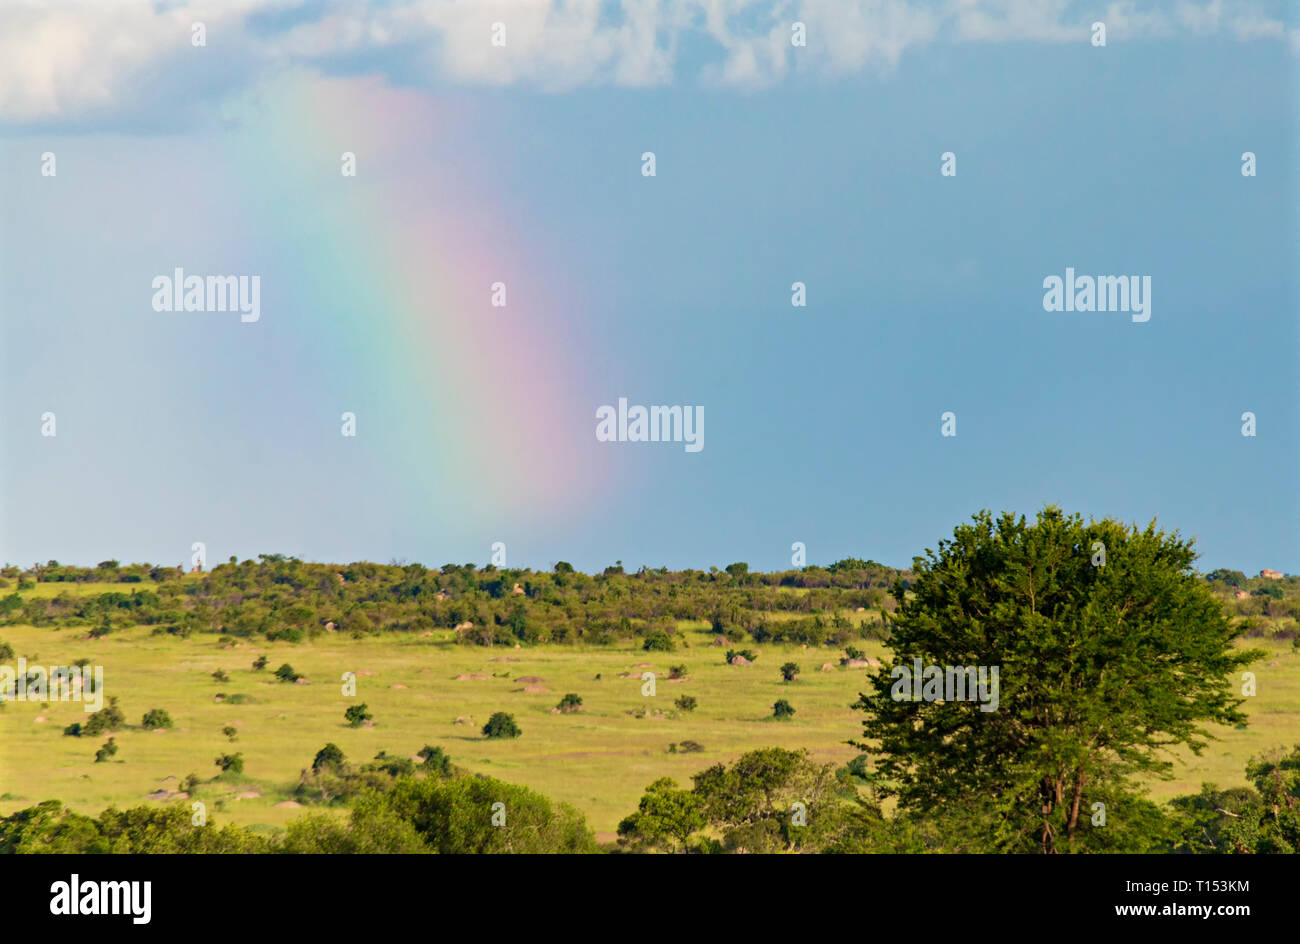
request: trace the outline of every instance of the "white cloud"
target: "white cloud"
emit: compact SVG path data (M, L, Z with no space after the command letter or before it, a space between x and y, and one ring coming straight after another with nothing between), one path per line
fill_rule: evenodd
M396 0L374 5L355 0L178 0L164 4L146 0L0 0L0 122L11 124L98 121L154 107L169 96L202 101L248 85L276 70L301 66L397 74L406 82L525 85L556 91L584 85L653 86L680 80L760 89L798 73L837 77L869 69L888 71L912 48L943 42L1084 42L1093 19L1103 18L1113 39L1221 33L1242 41L1273 40L1300 49L1297 28L1267 15L1256 0L1166 0L1158 4L1116 0L1105 7L1071 0ZM199 20L208 26L208 47L193 48L189 26ZM791 47L789 30L795 20L806 23L807 47ZM492 26L499 21L506 26L506 47L491 45Z

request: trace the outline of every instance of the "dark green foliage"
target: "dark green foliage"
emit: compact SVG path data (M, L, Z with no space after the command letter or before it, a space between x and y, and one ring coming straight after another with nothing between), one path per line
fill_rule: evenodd
M1217 569L1206 574L1205 579L1212 582L1221 582L1225 585L1231 587L1239 587L1248 580L1242 571L1237 571L1226 569Z
M111 808L94 818L66 810L59 801L51 800L0 819L0 854L25 853L98 854L221 853L262 853L276 851L272 840L252 831L230 826L218 827L210 823L201 829L193 826L190 809L183 805L163 807L138 807L121 811Z
M283 682L296 682L301 676L293 670L292 666L287 663L283 663L274 673L276 678Z
M239 775L243 773L244 765L242 753L236 753L234 754L225 754L215 758L214 763L220 768L222 772L234 775Z
M418 770L436 777L452 776L454 772L449 760L440 749L427 746L419 752L425 763L418 766L410 756L380 751L372 761L357 767L348 764L337 745L329 743L317 753L310 770L303 770L294 792L295 799L303 803L332 804L355 801L367 795L389 791L398 778L413 776Z
M345 718L350 727L359 727L367 721L372 720L373 715L368 712L368 706L363 703L357 705L349 706L345 712Z
M267 655L261 655L251 664L254 670L259 671L264 670L268 664L269 661Z
M469 777L454 779L402 779L378 802L401 820L410 824L430 848L443 854L488 853L588 853L597 851L594 836L580 814L567 804L555 803L529 789L485 777Z
M95 760L96 763L105 762L118 753L118 748L113 737L109 737L107 741L96 751Z
M649 652L659 651L666 652L674 651L676 647L673 638L667 631L660 629L655 629L646 633L643 643L643 650Z
M229 676L225 669L219 668L210 673L213 680L220 683L229 681Z
M119 706L117 696L109 696L107 705L99 711L92 713L89 718L80 728L80 735L92 737L104 732L117 731L126 725L126 718Z
M168 712L162 709L152 709L143 716L142 721L142 726L147 729L161 729L174 727L173 722Z
M373 761L363 766L362 771L370 771L381 772L395 778L414 774L417 765L410 757L390 754L385 751L380 751L375 757Z
M1170 805L1186 814L1189 820L1183 831L1182 849L1195 852L1257 854L1300 854L1300 744L1285 755L1280 749L1247 763L1246 774L1253 786L1219 790L1211 784L1203 785L1200 795L1176 798Z
M453 775L453 768L450 758L441 747L427 745L417 753L423 760L422 769L433 775L445 778Z
M796 663L790 662L786 662L779 668L783 679L786 683L794 681L801 671L800 667Z
M773 706L773 717L777 719L787 719L791 717L795 714L795 710L786 699L778 699Z
M635 849L660 849L671 852L685 851L690 837L706 825L703 799L691 791L680 789L672 778L661 778L648 786L639 803L638 810L620 822L617 829L620 842Z
M12 645L0 639L0 662L6 662L15 658L15 651Z
M342 768L345 762L344 754L338 746L331 742L325 745L315 756L312 766L312 771L330 771L337 772Z
M92 628L88 634L90 638L101 638L112 632L112 622L109 614L105 611L100 618L98 623Z
M1049 506L1032 525L1012 515L979 514L915 564L911 597L899 581L890 639L896 662L867 677L872 690L854 705L867 713L862 748L875 755L883 795L897 795L902 812L955 810L950 827L968 839L1002 851L1083 851L1114 847L1115 830L1091 828L1088 816L1094 802L1130 803L1139 774L1164 775L1171 766L1159 750L1174 743L1203 748L1207 723L1234 724L1245 720L1228 684L1234 673L1261 655L1232 647L1242 629L1230 625L1207 585L1194 575L1191 543L1148 526L1143 532L1109 520L1087 523ZM984 711L972 701L896 699L891 667L909 667L914 659L937 666L999 666L998 710ZM1105 566L1093 566L1094 541L1106 545Z
M238 733L238 728L228 725L222 728L222 734L227 737L229 741L233 741L237 739Z
M851 812L859 808L854 790L837 782L831 765L819 765L809 760L806 752L771 748L747 753L729 767L718 764L695 775L693 790L680 789L672 779L663 778L648 786L636 812L622 821L618 828L621 845L636 850L685 851L690 848L716 852L815 851L851 833ZM706 829L720 836L720 841L695 836ZM686 753L688 741L678 747Z
M552 573L453 564L430 570L418 564L318 564L275 553L250 561L219 563L197 581L177 574L176 568L131 563L115 569L38 565L25 573L42 581L86 582L91 580L152 581L146 586L85 597L67 595L24 600L19 593L0 597L0 623L79 627L143 625L176 635L219 634L226 640L263 638L297 641L329 621L354 636L382 632L408 632L417 627L449 630L471 623L455 635L466 646L629 641L649 628L670 632L678 620L709 620L736 641L750 634L775 641L815 644L856 639L861 630L834 615L838 611L878 606L878 595L897 573L867 561L829 570L815 567L776 573L755 573L736 565L730 573L642 568L630 575L619 566L588 576L561 561ZM794 618L763 622L778 612ZM796 587L805 591L797 597L784 591ZM517 582L525 594L510 592Z
M675 707L680 710L686 712L691 712L695 710L698 704L696 696L686 695L682 695L677 698L674 703Z
M381 794L365 793L353 802L349 818L346 822L326 813L312 812L299 817L290 823L280 851L293 854L324 854L347 855L370 854L426 854L432 851L412 825L387 807Z
M579 695L572 693L566 693L557 706L558 710L563 713L566 713L578 710L582 707L583 700Z
M868 780L870 776L869 767L869 757L865 754L859 754L849 761L845 768L846 774L851 777L864 782Z
M522 732L511 714L499 711L492 714L482 730L483 735L490 739L507 739L518 738Z

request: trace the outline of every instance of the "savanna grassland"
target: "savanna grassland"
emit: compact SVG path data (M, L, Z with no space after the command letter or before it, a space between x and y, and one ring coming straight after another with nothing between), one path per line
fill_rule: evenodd
M299 775L326 742L335 742L350 760L368 760L382 750L412 756L425 744L441 746L458 765L532 788L583 811L598 834L611 833L650 782L667 775L685 783L700 768L763 746L808 747L816 760L843 765L857 753L844 742L857 732L850 704L858 695L863 670L838 667L838 654L828 648L765 647L753 666L729 666L704 632L684 627L682 636L693 645L671 653L648 653L626 642L605 647L548 645L524 650L491 650L411 635L355 640L334 634L295 645L237 643L225 649L212 640L151 636L147 628L133 628L93 641L64 632L7 626L3 639L53 666L87 656L105 665L105 690L117 694L131 727L114 734L121 752L106 764L93 762L100 739L64 737L61 730L86 716L79 702L9 704L0 714L0 815L52 796L83 812L133 804L194 772L207 779L218 774L213 758L236 750L245 756L245 777L200 790L230 822L283 825L298 811L274 805L290 799ZM523 733L517 740L489 740L479 733L490 714L501 709L514 715ZM154 733L138 727L143 714L155 707L168 711L176 727ZM365 703L374 717L373 727L349 728L343 711L354 703ZM288 661L310 684L280 684L270 670ZM791 721L772 720L772 704L784 696L797 710ZM580 712L551 713L565 693L582 696ZM806 670L792 683L783 683L777 667L792 660ZM691 739L705 746L702 753L669 753L669 744ZM357 672L357 698L341 696L343 671ZM699 699L694 712L678 711L672 703L686 693ZM655 697L641 695L644 671L657 673ZM670 663L688 666L684 680L668 681ZM271 668L255 672L250 664L264 653ZM218 694L247 696L241 705L217 700ZM865 642L862 648L880 658L884 646ZM214 682L211 672L225 668L229 682ZM233 743L220 733L228 725L239 729ZM832 672L815 671L827 661L837 664ZM232 799L253 790L260 798Z
M530 788L580 810L600 841L610 841L649 783L667 777L684 784L704 768L762 748L806 749L812 761L841 769L859 754L848 742L861 736L861 714L853 709L872 663L890 660L890 623L898 605L888 589L906 594L911 573L860 560L773 574L751 574L743 564L706 572L577 573L563 563L544 573L467 565L324 565L267 555L200 573L109 561L96 568L7 568L0 579L0 644L32 666L103 665L105 696L115 697L126 722L111 734L119 750L99 763L95 753L106 736L69 736L64 729L89 717L79 701L0 704L0 817L52 798L81 813L201 798L221 821L268 831L301 815L299 780L324 745L332 742L355 764L380 756L411 758L424 746L440 747L459 768ZM1251 664L1258 692L1242 704L1249 723L1216 727L1217 738L1199 757L1179 747L1172 780L1147 778L1156 801L1196 792L1204 782L1237 788L1249 758L1300 739L1300 654L1294 644L1300 607L1300 579L1268 580L1222 570L1202 577L1232 620L1249 628L1236 645L1265 653ZM518 738L488 739L480 730L493 712L511 713L522 732ZM172 726L147 730L141 718L155 708L168 713ZM220 772L216 757L242 754L243 772ZM345 720L345 710L363 703L370 717L358 725ZM568 692L581 697L581 709L563 712L556 707ZM779 698L796 710L788 720L772 718ZM794 681L784 681L780 667L793 661L800 668ZM728 664L729 653L756 655L751 664ZM275 676L283 664L302 678L296 683ZM356 696L344 695L345 673L355 674ZM646 672L654 674L654 695L642 694ZM693 711L677 706L682 695L697 699Z

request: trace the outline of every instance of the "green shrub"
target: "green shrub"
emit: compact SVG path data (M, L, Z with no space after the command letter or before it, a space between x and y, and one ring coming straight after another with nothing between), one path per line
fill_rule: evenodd
M563 713L566 713L578 710L582 707L583 701L581 697L574 693L566 693L557 706L558 710Z
M674 703L675 707L684 712L691 712L695 710L697 706L697 700L695 696L687 695L682 695L677 698Z
M453 768L449 757L441 747L425 745L417 754L423 759L422 768L430 773L443 778L451 777L453 773Z
M107 741L97 750L95 757L96 763L106 762L109 758L113 756L118 752L118 748L113 737L109 737Z
M257 671L264 670L268 664L268 660L267 656L263 655L257 658L252 664L253 669Z
M516 738L521 735L521 731L512 715L500 711L492 714L487 723L482 730L483 735L490 739Z
M365 764L362 771L371 771L385 773L392 777L411 776L415 770L415 762L409 757L389 754L385 751L380 751L371 763Z
M225 754L216 758L214 762L223 772L238 775L243 773L244 765L242 753L236 753L234 754Z
M650 652L657 651L670 652L675 650L675 642L667 631L660 629L648 631L643 642L643 650Z
M441 854L539 853L593 853L598 851L593 834L580 813L567 804L555 803L534 791L487 777L400 779L390 792L377 799L378 804L414 826L427 844Z
M125 716L118 705L118 700L116 696L110 696L106 707L92 714L86 723L82 726L81 733L86 736L96 736L101 733L109 731L115 731L123 727L126 722Z
M296 682L301 676L295 672L291 665L284 663L274 673L276 678L283 682Z
M350 727L354 728L359 727L365 722L373 719L373 715L368 712L366 703L348 707L345 712L345 717Z
M787 700L780 699L773 704L773 717L779 719L787 719L791 717L795 714L795 710Z
M174 726L169 713L162 709L152 709L143 716L142 723L143 727L150 730L158 729L171 728Z
M317 771L323 770L336 772L342 769L345 763L344 754L336 744L329 742L315 755L312 765L312 770Z

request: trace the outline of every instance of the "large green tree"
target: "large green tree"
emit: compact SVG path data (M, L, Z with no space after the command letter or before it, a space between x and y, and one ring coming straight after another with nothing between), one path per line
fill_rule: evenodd
M1230 685L1239 669L1262 655L1233 647L1241 628L1230 625L1219 604L1194 573L1192 542L1149 526L1143 530L1108 520L1086 522L1048 505L1032 523L1010 514L980 513L916 562L910 588L897 581L893 591L899 607L891 622L893 661L867 677L872 689L854 705L867 713L862 748L874 754L878 790L897 796L901 810L943 818L950 828L993 850L1059 852L1150 848L1158 839L1135 786L1143 775L1169 776L1168 748L1183 744L1199 754L1213 725L1245 721ZM999 668L997 702L913 699L897 683L918 658L923 666Z

